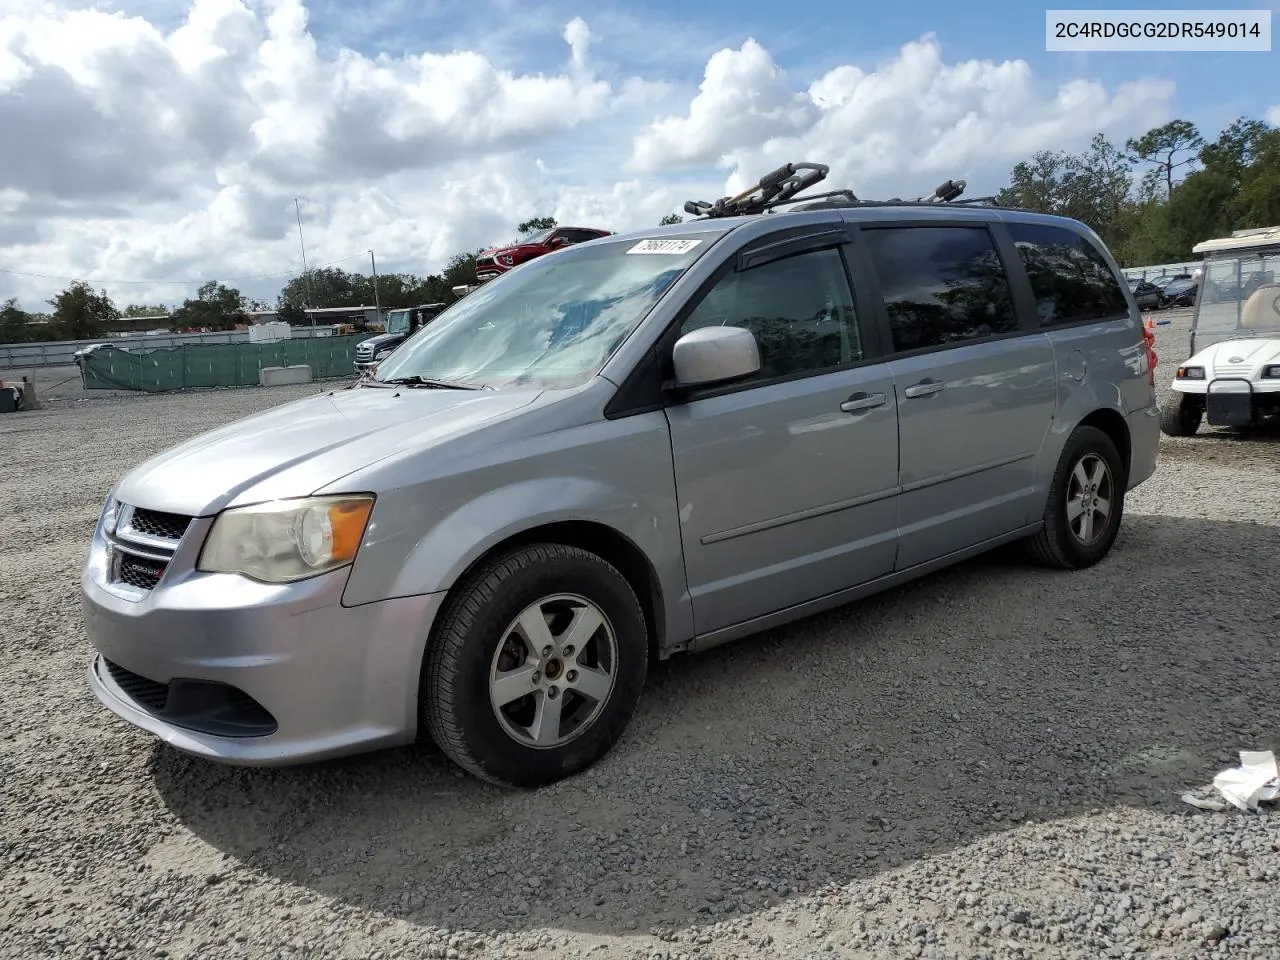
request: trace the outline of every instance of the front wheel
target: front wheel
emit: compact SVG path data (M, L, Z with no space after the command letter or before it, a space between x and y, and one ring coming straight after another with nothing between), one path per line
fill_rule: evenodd
M613 746L632 716L645 682L648 662L648 635L641 607L628 581L602 558L583 550L558 544L540 544L513 549L490 560L458 586L442 612L440 624L424 662L421 713L439 749L462 768L483 779L502 786L538 787L570 776L591 766Z
M1122 517L1127 480L1124 465L1113 441L1104 431L1090 426L1080 426L1069 437L1059 461L1049 492L1042 531L1028 541L1032 556L1044 565L1068 569L1082 569L1096 564L1109 552L1118 533Z
M1200 398L1181 393L1174 393L1170 400L1160 407L1160 424L1162 432L1171 437L1187 437L1195 434L1201 424L1204 414L1204 403Z

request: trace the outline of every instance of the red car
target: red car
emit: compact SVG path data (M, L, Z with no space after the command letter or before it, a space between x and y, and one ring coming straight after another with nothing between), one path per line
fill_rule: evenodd
M611 235L612 231L590 228L558 226L553 228L540 231L511 244L493 248L479 253L476 262L476 279L480 284L500 275L515 266L563 247Z

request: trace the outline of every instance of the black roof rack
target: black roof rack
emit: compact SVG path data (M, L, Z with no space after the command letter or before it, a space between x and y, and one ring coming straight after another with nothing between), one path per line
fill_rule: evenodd
M762 214L784 205L801 204L796 210L874 206L921 205L944 203L957 203L965 205L994 205L995 197L983 197L958 200L967 185L966 180L947 180L928 195L911 200L896 198L888 200L863 200L847 189L803 196L798 194L825 180L830 168L823 164L803 162L786 164L761 178L756 184L735 196L721 198L713 202L690 200L683 205L685 212L705 219Z

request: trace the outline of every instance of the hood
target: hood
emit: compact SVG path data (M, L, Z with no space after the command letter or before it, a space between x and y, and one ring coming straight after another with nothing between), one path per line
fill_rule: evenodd
M1280 338L1272 337L1236 338L1217 342L1198 352L1194 362L1202 363L1217 374L1231 373L1236 375L1256 370L1267 364L1280 364Z
M372 336L361 341L356 347L367 346L375 349L381 345L398 340L404 339L406 335L402 333L385 333Z
M280 406L195 437L135 467L116 485L115 496L123 503L196 517L213 515L225 507L287 497L306 496L406 447L427 448L530 404L542 391L475 391L411 388L361 388L333 392Z
M512 254L523 251L543 250L545 245L536 243L527 243L525 244L514 244L501 246L486 250L477 255L479 257L496 257L503 254Z

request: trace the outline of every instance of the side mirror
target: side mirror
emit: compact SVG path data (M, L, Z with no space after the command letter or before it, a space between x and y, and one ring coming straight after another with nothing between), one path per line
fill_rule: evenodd
M753 334L746 329L730 326L709 326L692 331L679 339L673 347L673 362L676 388L680 389L730 381L750 376L760 370L761 364L758 344Z

